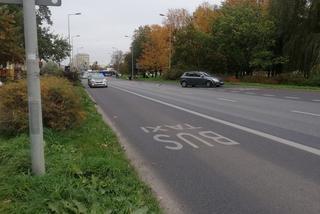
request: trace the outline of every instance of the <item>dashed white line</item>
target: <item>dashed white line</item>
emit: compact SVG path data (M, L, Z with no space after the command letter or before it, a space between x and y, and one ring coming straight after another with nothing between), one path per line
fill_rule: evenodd
M291 99L300 99L300 97L295 97L287 96L284 98Z
M299 111L293 110L295 111L290 111L294 113L308 115L313 116L320 117L320 114L318 114L307 112Z
M320 100L316 99L311 101L315 102L320 102Z
M263 94L263 96L270 97L274 97L276 95L270 94Z
M150 101L164 105L175 109L189 113L193 115L207 119L211 121L225 125L248 133L253 134L257 136L271 140L275 142L289 146L315 155L320 156L320 149L315 148L308 146L289 140L279 137L253 129L240 125L223 120L214 117L198 112L182 107L172 104L156 99L136 93L119 87L112 86L112 87L127 93L129 93L145 99Z
M232 102L238 102L235 100L227 99L223 98L217 98L218 100Z
M251 95L255 95L257 93L251 92L246 92L246 94Z

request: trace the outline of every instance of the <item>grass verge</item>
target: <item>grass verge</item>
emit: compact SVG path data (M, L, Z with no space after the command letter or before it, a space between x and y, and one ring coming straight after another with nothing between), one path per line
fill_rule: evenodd
M240 82L235 83L231 82L225 82L225 86L228 87L232 87L236 86L241 87L256 87L260 88L279 89L290 89L297 90L316 91L320 91L320 87L304 86L293 85L289 85L269 84L256 83ZM158 83L162 83L177 84L180 82L177 80L166 80L161 77L153 78L145 78L139 77L139 78L135 80L142 81Z
M299 90L316 91L320 91L320 87L305 86L289 85L270 84L254 83L241 82L237 83L236 83L226 82L226 86L232 86L249 87L267 88L274 89L290 89Z
M124 152L111 129L105 125L101 117L97 112L92 102L83 89L78 86L83 105L87 114L87 118L81 127L61 133L45 130L44 134L46 145L45 151L47 174L41 177L31 176L30 165L28 136L24 134L11 138L0 136L0 213L118 213L161 213L158 203L147 186L142 183L126 158Z

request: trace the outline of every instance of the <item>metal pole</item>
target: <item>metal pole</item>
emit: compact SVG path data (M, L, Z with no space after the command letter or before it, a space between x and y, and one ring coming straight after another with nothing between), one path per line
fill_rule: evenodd
M27 66L28 95L29 117L29 126L31 146L31 152L32 172L36 175L41 175L45 174L44 146L43 141L43 133L42 114L41 101L40 80L39 75L40 77L39 61L37 49L38 42L37 35L36 15L35 10L35 0L23 0L24 23L25 39L26 60Z

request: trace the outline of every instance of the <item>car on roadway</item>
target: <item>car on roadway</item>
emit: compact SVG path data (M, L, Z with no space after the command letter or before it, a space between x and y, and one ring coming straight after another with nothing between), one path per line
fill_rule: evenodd
M90 88L97 87L108 87L108 83L107 79L103 74L99 73L91 73L88 77L88 85Z
M190 86L194 87L195 86L217 87L224 85L224 82L218 78L209 74L205 72L197 71L193 71L189 72L185 72L180 78L180 83L182 87L186 87Z

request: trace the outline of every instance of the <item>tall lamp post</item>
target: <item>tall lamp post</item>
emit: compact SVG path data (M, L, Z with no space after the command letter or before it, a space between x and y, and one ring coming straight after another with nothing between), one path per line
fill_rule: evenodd
M170 24L169 29L170 33L169 40L170 40L169 43L170 47L169 45L169 63L168 67L169 71L171 70L171 66L172 50L172 27L170 23L169 26ZM167 17L167 15L163 14L158 14L163 17Z
M133 80L134 70L134 58L133 47L133 43L131 46L132 63L131 76L131 80ZM127 38L129 38L129 36L127 35L124 36Z
M72 60L70 62L72 68L73 61L74 55L73 57L74 53L73 49L74 47L74 38L79 38L80 36L81 35L79 35L72 36L72 37L71 41L72 39L71 52Z
M70 25L70 17L73 16L83 15L79 12L77 13L68 14L68 38L69 46L71 46L71 40ZM71 64L72 56L71 54L73 53L70 53L69 62L70 66Z

